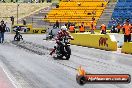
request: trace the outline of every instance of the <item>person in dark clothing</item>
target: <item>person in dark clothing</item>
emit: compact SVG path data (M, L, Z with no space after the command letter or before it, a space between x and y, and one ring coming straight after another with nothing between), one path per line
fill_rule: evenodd
M60 28L59 27L59 23L57 19L56 23L56 27Z
M69 29L70 25L71 27L71 22L68 21L67 25Z
M21 29L18 25L15 30L12 30L16 32L16 35L14 36L14 40L16 40L18 35L19 35L19 31L21 31ZM22 36L21 37L22 39Z
M17 36L19 33L19 31L21 31L21 29L18 25L16 29L17 30L14 30L16 33Z
M111 33L116 33L116 26L114 24L111 29Z
M14 25L14 17L12 15L10 18L12 22L12 25Z
M117 29L117 33L120 33L120 29L122 28L122 24L121 26L119 22L116 27Z
M102 3L101 7L104 7L104 3Z
M0 29L0 43L3 43L4 39L5 28L6 26L4 23L3 19L1 22Z
M23 20L23 25L26 25L26 20Z

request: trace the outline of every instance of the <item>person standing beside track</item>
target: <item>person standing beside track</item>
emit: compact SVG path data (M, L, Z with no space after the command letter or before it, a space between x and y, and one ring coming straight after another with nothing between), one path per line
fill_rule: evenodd
M55 26L59 28L59 24L60 25L58 21L57 19L56 24Z
M0 30L0 43L3 43L4 40L4 36L6 25L5 25L3 20L1 21Z
M94 25L95 18L92 18L91 25L90 23L91 34L95 34L94 31L96 28L95 23Z
M116 27L117 29L117 33L120 33L120 30L122 27L119 22Z
M101 34L106 34L106 25L104 24L102 24L100 28L101 30Z
M85 32L84 22L83 21L80 27L79 25L79 32Z
M125 25L124 23L122 30L123 28L124 36L124 42L130 42L131 40L131 33L132 27L130 23L129 25L129 20L126 20Z
M69 28L69 32L71 33L75 33L75 28L73 24L71 24Z

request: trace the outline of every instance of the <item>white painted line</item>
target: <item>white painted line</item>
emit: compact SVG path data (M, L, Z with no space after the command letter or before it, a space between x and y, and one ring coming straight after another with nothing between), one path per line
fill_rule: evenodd
M0 65L2 69L6 75L9 80L11 81L12 85L16 88L22 88L18 83L16 80L7 69L6 66L5 67L3 63L0 63Z
M3 67L2 68L2 69L6 75L7 77L11 82L15 88L17 88L16 84L15 83L11 78L7 72L5 71Z

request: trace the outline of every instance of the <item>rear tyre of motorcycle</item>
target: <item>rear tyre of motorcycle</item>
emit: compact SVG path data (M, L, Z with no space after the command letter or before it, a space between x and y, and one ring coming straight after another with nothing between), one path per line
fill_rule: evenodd
M14 39L14 41L17 41L17 36L15 34Z
M65 57L66 57L66 60L69 60L70 59L71 51L71 50L69 46L66 47L67 53Z
M20 41L20 37L18 35L16 39L18 41Z
M56 48L56 54L58 59L62 59L63 57L62 50L61 52L61 47L59 46L53 48Z
M20 41L20 35L19 34L15 36L16 40L16 41Z
M24 40L23 39L22 34L21 36L20 34L20 39Z

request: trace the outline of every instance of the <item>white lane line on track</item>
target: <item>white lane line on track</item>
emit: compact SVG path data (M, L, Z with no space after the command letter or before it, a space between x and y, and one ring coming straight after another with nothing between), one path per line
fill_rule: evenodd
M12 85L16 88L23 88L19 86L16 84L18 84L16 80L11 74L10 72L9 74L9 72L5 66L1 65L0 65L2 69L6 75L9 80L10 80Z

